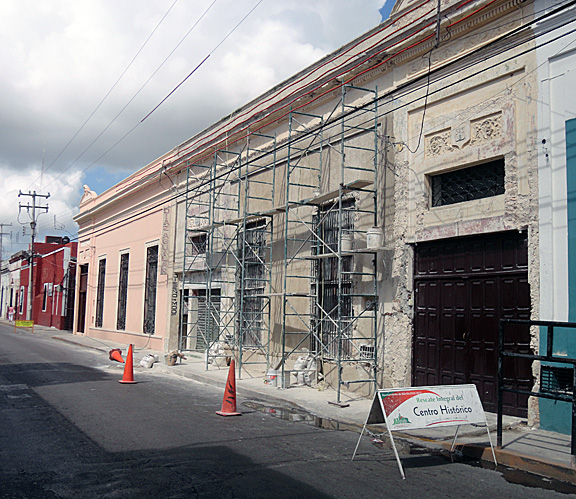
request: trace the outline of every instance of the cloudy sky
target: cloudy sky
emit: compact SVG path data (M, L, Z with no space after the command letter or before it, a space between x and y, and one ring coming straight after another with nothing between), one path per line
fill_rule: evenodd
M3 180L0 202L0 223L13 225L4 228L3 247L3 257L28 246L30 215L18 205L31 202L31 197L18 197L18 192L50 193L49 212L38 217L40 235L75 235L74 215L85 183L100 193L254 97L381 22L384 0L0 0L0 174ZM209 59L144 122L140 121L209 55Z

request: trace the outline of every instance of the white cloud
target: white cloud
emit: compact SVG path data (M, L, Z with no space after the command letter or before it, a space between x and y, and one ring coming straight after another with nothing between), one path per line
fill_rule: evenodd
M39 168L31 168L23 172L0 166L0 176L3 180L2 196L0 196L0 223L13 225L5 228L3 232L8 233L2 238L3 254L4 258L12 252L27 248L30 241L30 223L33 211L25 207L33 205L33 197L26 195L34 192L44 195L50 194L49 199L36 197L36 206L48 206L48 211L37 209L37 240L43 241L45 235L76 235L77 227L72 218L77 211L82 183L82 178L78 171L70 172L59 177L49 173L42 175ZM20 190L24 194L19 196Z
M258 95L374 26L381 20L378 11L383 2L374 0L282 0L264 0L211 56L202 67L149 118L116 146L107 152L169 93L231 31L258 1L254 0L218 0L162 67L158 68L208 7L213 0L179 0L108 98L80 133L80 127L115 82L174 1L145 2L138 0L51 0L45 3L34 0L3 0L0 36L0 61L4 69L0 74L0 171L11 184L5 184L3 201L19 189L31 189L44 154L47 180L70 168L56 183L51 200L54 209L71 210L80 198L82 182L76 173L90 167L89 171L111 172L114 179L138 169ZM1 212L15 217L17 209L0 203ZM107 125L109 129L83 154ZM77 133L77 137L58 158L69 140ZM157 69L155 76L140 90Z

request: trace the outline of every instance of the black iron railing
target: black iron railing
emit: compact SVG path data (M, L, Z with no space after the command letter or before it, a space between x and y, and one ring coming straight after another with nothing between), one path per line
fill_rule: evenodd
M572 456L576 456L576 389L576 359L563 356L554 355L553 351L554 341L554 331L559 328L566 329L576 329L576 323L570 322L536 321L515 319L500 319L499 341L498 374L498 408L497 431L497 446L502 447L503 392L520 394L568 402L572 403L571 452ZM505 358L521 358L536 361L567 365L567 368L558 368L554 366L541 366L544 370L545 375L542 379L545 383L545 389L538 392L517 389L504 386L504 362ZM546 355L540 355L505 351L505 340L506 328L512 325L536 326L547 328ZM571 370L571 383L566 378L567 370ZM557 376L558 371L563 372L564 376Z

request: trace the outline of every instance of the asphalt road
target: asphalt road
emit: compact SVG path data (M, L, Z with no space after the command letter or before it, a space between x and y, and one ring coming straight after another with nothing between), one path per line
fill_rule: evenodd
M0 325L0 498L7 498L227 498L368 498L375 497L454 498L519 497L526 498L566 497L557 492L510 483L498 472L451 462L441 457L423 453L402 455L407 480L401 479L393 453L387 449L377 448L365 437L355 461L350 461L358 436L355 432L328 430L302 422L289 422L269 414L284 415L288 414L253 401L237 400L243 416L223 418L215 414L222 404L223 391L215 388L152 370L137 371L137 385L120 384L122 365L110 362L105 354L25 332L15 334L12 328Z

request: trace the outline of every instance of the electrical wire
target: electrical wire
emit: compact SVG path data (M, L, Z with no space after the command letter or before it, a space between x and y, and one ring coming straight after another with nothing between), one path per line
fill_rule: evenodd
M60 174L51 181L49 186L57 180L73 166L78 162L80 158L84 155L117 120L160 70L179 47L207 14L217 0L213 0L211 4L207 8L175 46L143 84L114 117L100 132L92 141ZM118 141L96 160L87 167L80 171L79 174L83 173L113 149L132 132L140 124L137 123ZM72 178L75 179L78 175Z
M413 100L395 108L384 114L379 117L386 115L390 112L393 112L401 108L418 101L419 97ZM462 70L461 68L460 68L451 73L443 76L442 79L445 79ZM516 44L512 47L505 48L506 50L510 50L521 44L525 43L530 40L525 40ZM407 93L403 94L405 96L411 93L417 92L420 88L416 88ZM181 196L187 193L183 192L168 200L169 201L175 199L180 196ZM385 95L379 98L379 100L385 99L389 96ZM426 79L429 81L430 76L429 71L426 76ZM563 35L552 41L554 41L567 35L571 33L567 33L566 35ZM469 67L473 66L478 64L478 61L468 66ZM263 157L259 157L252 161L259 161ZM415 83L413 82L407 82L406 86ZM494 57L499 54L493 54L489 57ZM446 89L448 87L443 87L442 89L438 90L439 91ZM399 89L395 89L392 93L397 92ZM329 128L329 125L325 125L325 128ZM459 81L452 83L455 84L459 83ZM546 33L542 33L542 35L549 33L547 31ZM491 66L491 67L487 69L491 69L495 66ZM475 76L479 73L475 73L475 74L471 76ZM208 184L206 183L197 187L202 187L202 185ZM434 72L438 71L437 68ZM441 70L446 68L440 68ZM337 118L341 120L341 117ZM150 208L154 210L154 207ZM503 61L508 62L509 60ZM501 64L500 62L496 65ZM284 147L287 145L285 143ZM159 206L164 203L161 203ZM468 55L464 57L468 57ZM265 156L266 154L262 155ZM436 80L439 81L441 80ZM299 137L302 138L304 137Z
M414 7L401 16L395 19L389 23L383 28L365 39L362 39L350 48L343 53L345 53L359 45L359 44L381 32L387 27L396 23L404 16L408 14L417 9L426 3L427 1L423 3ZM411 25L413 25L419 20L423 18L436 9L431 9L424 13L419 17L413 20L407 25L400 28L391 33L383 39L383 40L388 38L399 31L400 31ZM412 33L405 38L396 42L392 45L379 50L376 54L372 54L368 60L375 57L380 54L388 50L393 46L397 44L414 35L416 33ZM394 57L398 55L404 51L414 47L412 46L408 47L402 51L398 52L391 57L385 60L376 66L372 66L365 71L372 71L376 67L388 62ZM466 0L454 8L456 9L451 14L458 10L465 5L471 2L473 0ZM475 13L482 10L493 3L498 0L492 0L487 4L473 12ZM417 32L421 31L434 24L436 24L436 20L426 25L421 27ZM347 68L346 72L349 72L362 64L363 64L367 61L362 61L355 66L351 68ZM229 128L230 123L225 123L227 124L223 125L218 129L212 132L212 135L225 127ZM242 114L235 116L235 120L250 113L252 110L248 110ZM322 67L330 62L343 55L339 53L332 59L323 64ZM322 93L313 100L311 102L318 99L331 91L331 89ZM377 45L381 44L382 40L378 40L376 43L366 49L365 52ZM311 82L314 83L317 81L328 72L333 72L333 68ZM334 75L329 81L332 81L343 75L344 73ZM296 100L296 98L291 101L281 108L289 107ZM422 43L433 36L432 35L416 43ZM314 88L303 95L307 95L318 89ZM288 112L276 119L281 119L290 113ZM284 87L274 95L276 97L279 93L284 91ZM263 114L271 108L265 108L263 111L259 111ZM461 20L454 22L450 26L457 24L463 20L462 18ZM347 62L353 58L357 58L358 54L349 58L346 62ZM301 80L310 76L306 75L301 78ZM288 96L294 95L295 92L291 92ZM260 121L264 120L267 116L265 115ZM196 144L192 144L186 148L192 147ZM354 75L354 79L361 75ZM215 140L211 137L210 142L212 142ZM341 67L345 64L343 63L337 67ZM269 101L272 98L268 98L265 102ZM298 95L298 99L302 97L302 95ZM243 122L236 126L244 124L246 122ZM239 130L242 131L248 127L243 128ZM322 85L326 85L326 82L323 82ZM304 105L309 105L310 102L308 102ZM223 132L220 136L224 134L228 132ZM179 154L183 151L179 149ZM251 126L254 122L250 122ZM255 130L259 130L261 127ZM239 131L235 132L239 134ZM277 111L278 109L274 110Z
M424 104L422 113L422 117L419 135L418 138L418 142L413 152L407 144L406 147L413 155L417 152L419 148L421 143L421 139L423 135L424 125L426 114L428 102L430 87L431 60L433 49L428 54L427 59L428 57L428 66L426 88L426 93L424 99Z
M246 15L221 41L203 61L155 108L141 121L143 121L161 104L193 73L197 70L213 52L222 45L227 38L235 31L263 0L260 0ZM140 91L142 87L137 93L116 116L112 121L69 166L48 184L49 186L56 181L78 161L116 120L122 113ZM74 180L81 175L95 164L113 149L129 135L133 132L138 125L134 126L108 149L94 161L72 178ZM395 24L402 18L431 0L425 0L394 20ZM343 52L347 53L361 43L366 42L364 37ZM430 11L427 11L418 18L411 21L409 25L415 24L420 19L426 16ZM368 38L371 38L381 32L389 26L384 22L385 26L378 30ZM167 57L162 64L163 64L195 26L195 24L180 42ZM407 26L402 26L386 36L387 39L397 32L405 28ZM344 54L340 53L332 59L325 62L321 67L333 62L334 59ZM201 19L217 0L214 0L197 22ZM368 50L376 45L381 43L381 39L365 50ZM332 69L325 71L319 78L332 71ZM345 63L346 63L356 56L351 56ZM154 76L155 72L145 84ZM462 6L468 2L463 2ZM291 84L295 85L298 81Z
M123 71L119 76L111 87L98 104L75 133L52 161L46 168L47 171L61 156L84 128L94 115L100 108L133 64L160 26L169 14L178 1L179 0L175 0L159 21ZM33 183L36 182L37 178Z
M82 170L75 176L72 178L74 179L85 172L95 164L119 144L123 140L136 128L138 124L137 124L117 142L103 153L99 158L92 162L87 167ZM260 0L241 21L241 22L236 25L210 53L209 55L213 53L216 49L220 47L222 44L244 21L263 0ZM411 9L394 21L394 23L398 22L402 17L409 15L413 11L432 0L425 0L425 1ZM82 154L57 177L51 181L53 182L62 176L69 168L75 164L78 159L86 152L88 147ZM364 41L365 40L361 40L356 43L346 50L345 53L349 52L351 50ZM386 37L388 38L398 31L405 28L407 26L402 26L392 33ZM374 34L369 37L371 38L382 31L388 27L388 25L379 30ZM416 19L411 21L409 25L413 24L422 17L427 14L426 13ZM112 123L110 123L106 129L111 125L124 110L123 108L113 121ZM336 57L330 60L325 62L321 67L326 65L333 61ZM95 143L105 130L92 142L89 147ZM245 111L244 115L236 116L235 119L237 119L249 113L249 111ZM178 46L178 44L173 51L169 55L162 64L166 61ZM326 74L330 73L333 70L331 69L323 73ZM289 86L293 85L304 79L302 76L301 80L293 83ZM146 85L148 82L157 71L156 71L144 85ZM140 174L144 174L146 171L140 171ZM216 0L214 1L207 10L214 4ZM273 96L268 98L268 100L272 100ZM132 100L133 100L135 96L129 101L128 105ZM379 41L373 45L373 46L381 42ZM169 94L170 96L175 89ZM139 93L143 87L137 92ZM190 33L188 32L185 36L186 36ZM193 26L190 31L195 27ZM288 95L293 95L294 91L293 93ZM349 59L348 60L352 59L352 57ZM182 39L180 43L183 41ZM203 60L201 64L204 62Z
M256 123L263 122L268 118L272 111L277 112L280 110L288 108L295 102L305 96L312 94L317 90L336 80L356 67L375 57L381 53L400 43L406 39L415 35L415 33L411 33L404 38L390 45L383 48L376 53L371 55L354 66L338 73L334 73L334 68L331 68L304 85L283 96L284 100L290 97L294 97L279 107L271 105L259 111L262 116L259 120L255 121L248 119L233 126L241 127L234 132L239 133L250 128ZM210 139L201 143L202 139L199 139L195 142L178 151L179 154L193 148L200 149L206 146L208 142L213 143L223 136L226 137L233 122L247 115L252 115L254 110L262 104L269 102L282 93L285 93L283 88L257 105L241 114L234 116L234 121L225 123L211 133ZM361 54L355 54L337 66L336 69L342 68L346 64L353 59L359 58ZM320 81L319 85L308 90L303 94L298 93L301 89L307 87ZM397 32L404 29L417 21L411 21L411 23L398 29L384 38L387 39ZM287 88L296 83L307 79L309 75L304 75L300 79L285 87ZM329 89L316 97L313 101L318 99L334 89ZM434 23L430 23L420 28L416 33L422 31ZM340 53L331 60L323 64L322 67L340 57ZM330 79L326 80L321 79L327 74L331 74ZM276 118L278 120L286 116L291 111L287 111L284 115ZM371 48L379 44L382 41L377 41ZM433 10L433 9L421 16L421 18ZM220 130L224 131L214 137ZM169 161L170 157L164 159ZM369 49L362 51L365 53ZM252 133L256 130L252 128ZM305 105L309 105L308 101ZM264 127L259 127L258 130Z
M362 38L355 43L350 44L348 48L342 52L331 58L319 66L319 68L322 68L335 60L359 45L364 42L364 38ZM134 127L127 133L109 149L96 160L92 163L86 168L77 174L73 179L74 179L83 174L86 170L92 166L108 153L111 150L115 147L125 138L130 134L135 127ZM300 78L279 90L267 99L265 102L269 101L287 88L291 87L305 79L306 75L305 75ZM403 17L409 14L413 11L429 2L431 0L427 0L415 6L411 9L402 15L392 21L396 24ZM383 31L388 28L388 24L384 23L383 22L384 26L380 29L375 32L367 38L372 38ZM384 39L388 38L397 32L401 30L406 28L406 26L401 26L392 33L386 36ZM413 24L420 19L435 9L431 9L415 20L411 21L411 24ZM375 45L380 44L382 40L378 41L366 49L366 51L372 49ZM246 115L250 113L248 109L247 111L240 115L235 117L237 119ZM470 2L469 1L465 1L458 6L460 7ZM327 71L315 80L316 81L330 71ZM343 63L339 65L341 66L353 58L351 57ZM147 169L153 169L156 165L150 167ZM288 95L293 95L297 90ZM143 174L142 170L139 174ZM164 174L168 175L164 170ZM175 91L173 90L169 95ZM178 152L181 152L180 148ZM258 6L256 5L254 8Z
M73 179L84 173L112 150L128 136L151 114L185 81L207 60L209 56L221 46L224 42L250 15L264 0L259 0L257 4L246 14L238 24L227 33L224 37L212 50L205 58L179 85L168 94L161 103L139 122L138 122L109 148L95 160L77 174ZM73 166L116 120L141 91L149 82L164 64L177 48L197 25L200 21L207 13L217 0L214 0L202 15L161 64L114 118L79 156L64 170L55 178L51 181L50 185L63 175L71 166Z
M320 87L317 87L307 91L304 95L299 95L279 108L275 109L275 112L282 109L291 108L275 120L279 120L285 117L293 111L308 105L334 90L333 89L329 89L322 92L314 98L295 108L290 107L297 100L316 91ZM375 65L371 66L359 74L355 74L343 83L347 84L351 81L357 78L366 72L371 71L387 63L402 53L409 50L435 36L436 35L432 34L399 51ZM402 39L387 47L381 49L366 60L362 60L351 68L347 68L346 71L333 75L329 81L333 81L356 68L366 63L366 61L376 57L380 54L385 52L395 45L396 45L415 35L415 33L411 33ZM221 136L226 134L226 139L227 146L231 145L227 135L229 132L227 130L214 139L213 137L199 146L206 145L208 141L212 144ZM485 5L475 10L474 13L479 12L486 8L498 0L492 0ZM436 24L436 21L432 21L426 25L420 27L416 33L424 30L432 25ZM235 131L234 133L239 133L252 126L254 123L252 120L248 125ZM457 6L455 11L451 12L452 14L472 0L466 0ZM463 18L456 21L449 25L449 28L461 22L469 17L469 14ZM435 9L432 9L416 19L419 20ZM265 115L257 121L256 122L262 122L269 116ZM256 129L252 129L252 132L258 131L266 125L262 125ZM224 126L229 127L229 123L221 126L220 129L224 128ZM196 144L193 144L184 149L185 150L193 146ZM198 161L202 161L206 157L201 157ZM312 83L316 82L320 78L316 78ZM326 86L326 82L322 82L322 86ZM179 149L178 153L182 153L182 149ZM216 148L217 144L210 147ZM417 21L415 20L410 23L413 24ZM170 158L164 158L165 161ZM381 42L378 42L371 47L377 44ZM263 111L269 110L268 108Z
M456 81L430 92L431 95L441 92L457 84L478 76L503 64L509 63L512 60L558 40L566 36L576 33L576 29L560 35L537 46L533 46L518 54L515 54L509 58L498 62L481 70L461 78L460 80ZM116 226L124 224L129 221L138 219L146 215L151 211L159 209L168 202L173 201L189 193L185 190L184 192L176 194L154 205L124 218L120 221L112 223L98 229L92 229L88 234L82 234L82 238L101 234L113 230ZM380 117L384 116L415 103L422 98L418 97L409 102L405 102L379 116ZM225 174L221 174L211 180L199 185L194 186L194 190L198 191L202 187L207 185ZM529 39L521 41L517 44L525 44L540 36L543 36L550 33L552 30L542 33ZM325 124L325 128L331 125L336 125L342 119L342 115L334 118L334 122ZM260 156L249 161L249 163L255 163L271 153L265 153ZM297 140L303 140L314 132L304 132L299 136ZM390 96L390 93L376 99L380 100ZM358 112L358 108L347 113L350 114ZM495 57L500 54L494 54L487 58ZM515 49L517 45L515 45L507 50ZM285 148L289 144L284 144L280 147ZM450 63L450 65L455 64L456 60ZM475 63L485 62L485 60ZM246 167L246 163L242 166ZM201 195L201 192L196 195Z
M523 29L532 24L538 22L544 18L554 14L559 11L568 8L576 2L571 2L551 12L531 22L516 29L511 32L504 35L502 35L506 37L512 35L510 34L519 31L517 30ZM480 48L477 50L484 50L486 46ZM499 41L503 37L499 37L496 41ZM427 78L431 77L429 72L429 74L427 74ZM414 81L412 81L408 84L414 84ZM467 54L466 57L468 57L472 54ZM395 89L394 92L398 91L398 89ZM455 24L457 23L452 23L451 26ZM433 71L434 73L437 69ZM385 96L381 98L385 98ZM445 68L440 68L443 69Z
M275 118L277 121L285 117L292 112L301 108L309 105L334 90L332 89L328 89L315 96L314 98L296 107L291 107L291 104L303 96L299 95L295 98L279 108L280 109L290 108L285 113ZM429 36L391 55L386 59L375 66L370 67L361 73L349 78L344 84L347 84L354 79L367 72L388 62L395 57L408 50L418 45L423 43L435 35L429 35ZM255 128L253 127L254 123L262 122L269 116L265 115L257 121L248 123L250 124L234 131L236 135L250 128L251 133L258 131L268 125L263 124L259 127ZM197 148L199 148L210 142L210 146L209 149L217 149L218 143L214 144L214 140L218 140L220 136L224 135L224 132L214 139L212 136L214 131L209 139ZM228 147L232 144L243 138L241 137L231 142L228 136L229 131L226 131L226 143ZM392 45L380 50L375 54L372 55L368 60L387 50L391 47L399 43L398 41ZM332 81L352 70L348 67L346 72L337 73L330 81ZM320 86L307 91L304 95L309 95L315 92ZM194 145L194 144L183 149L178 148L178 154L180 154ZM419 32L435 23L436 22L431 22L417 31ZM367 61L362 61L351 68L354 69ZM157 167L157 165L152 165L146 169L148 171ZM200 162L207 157L201 157L196 160L196 162ZM162 161L168 161L171 157L165 157ZM449 26L452 26L461 21L456 21ZM401 40L403 41L407 39L411 36L409 35ZM469 3L466 0L462 5ZM316 78L312 83L318 81ZM175 169L178 165L170 169ZM479 11L483 9L481 8L476 10ZM321 86L325 85L324 81ZM176 170L176 174L180 173ZM497 0L493 0L491 3ZM198 142L202 139L198 139Z

